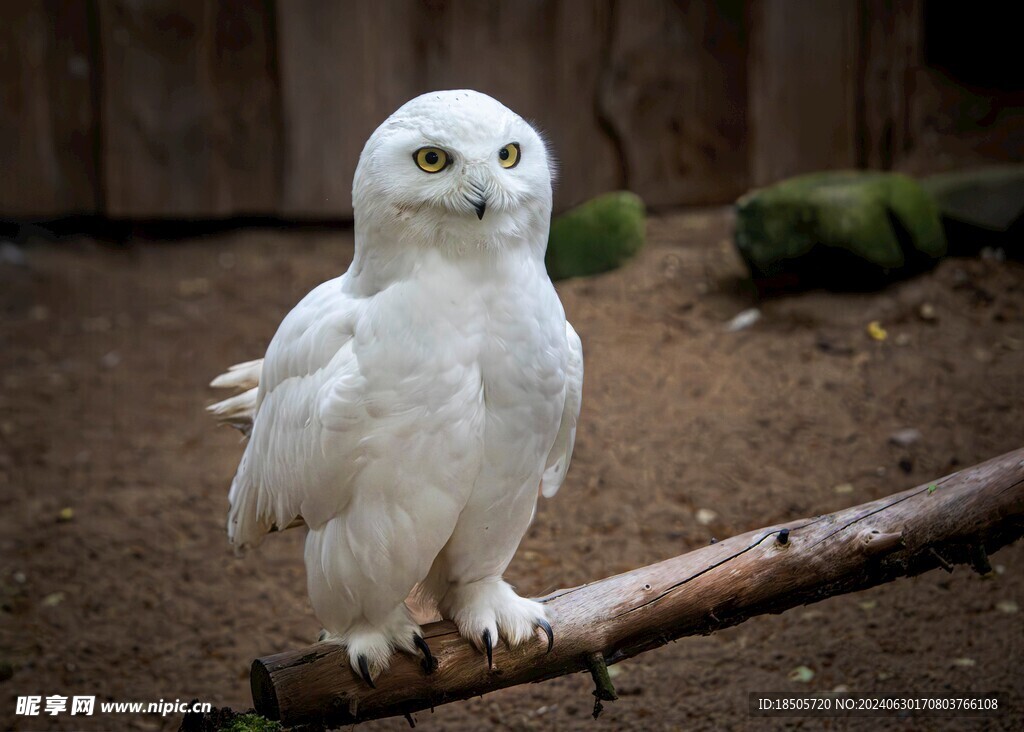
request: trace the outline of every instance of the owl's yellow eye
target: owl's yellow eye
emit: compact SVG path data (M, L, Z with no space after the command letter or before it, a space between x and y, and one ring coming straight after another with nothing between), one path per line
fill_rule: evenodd
M508 144L499 150L498 156L500 165L504 168L509 169L514 168L519 162L521 156L521 152L519 143L514 142Z
M437 173L444 169L450 163L450 157L444 150L434 147L425 147L417 150L413 155L414 160L419 168L425 172L430 173Z

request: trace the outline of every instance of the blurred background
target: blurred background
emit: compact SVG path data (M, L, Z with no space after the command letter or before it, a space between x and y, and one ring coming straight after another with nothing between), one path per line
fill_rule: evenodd
M712 3L677 0L394 0L325 3L320 0L6 0L0 8L0 218L37 220L86 215L127 219L270 217L288 220L345 220L351 217L350 184L360 150L371 131L403 102L427 90L469 87L491 94L546 131L562 164L555 208L563 209L603 191L630 188L652 208L729 203L749 188L809 170L875 167L923 173L987 161L1020 161L1024 155L1024 67L1019 60L1012 3L871 0L720 0Z
M242 451L236 432L217 428L204 408L219 397L206 384L229 365L261 356L285 314L315 285L344 271L353 256L351 181L362 145L376 126L410 97L437 88L469 87L491 94L544 130L560 162L554 231L589 256L603 237L615 261L598 269L568 270L555 286L587 354L587 377L572 469L554 502L544 501L505 577L525 595L538 596L655 562L758 527L856 506L1024 446L1024 71L1015 3L929 0L364 0L0 0L0 729L177 730L180 715L16 716L19 695L86 694L100 701L200 700L241 710L251 706L248 673L253 658L308 646L320 629L307 600L300 528L276 534L244 561L233 557L224 533L228 487ZM597 722L611 730L747 730L750 691L1000 692L1014 711L1024 708L1024 544L992 555L993 573L934 572L675 643L611 667L620 697ZM585 674L507 689L417 716L427 729L594 730L592 686ZM803 257L807 287L763 297L748 244L770 229L784 260L811 222L842 255L844 239L886 255L869 263L887 276L830 291L819 274L855 272L850 258ZM953 177L928 194L905 176L857 174L839 186L797 186L808 207L782 202L782 226L767 226L775 185L731 205L749 191L804 172L857 168L930 175L1006 163L991 180ZM928 720L934 730L1020 730L1019 712L993 718ZM914 243L927 254L922 265L893 272ZM871 729L907 729L912 720L877 718ZM385 720L359 730L406 728L402 720Z

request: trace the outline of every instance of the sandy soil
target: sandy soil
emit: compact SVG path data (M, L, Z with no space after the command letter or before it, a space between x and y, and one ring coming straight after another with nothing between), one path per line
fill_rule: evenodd
M225 366L261 354L284 313L313 285L343 270L351 256L351 233L246 231L204 239L114 246L79 240L27 246L24 265L0 264L0 664L11 663L14 676L0 683L0 729L175 729L181 719L150 716L15 718L15 695L88 694L117 701L197 698L237 708L249 706L247 669L253 657L308 643L319 629L305 597L300 530L273 537L244 561L232 557L223 534L227 486L241 452L236 433L215 427L202 410L214 397L204 384ZM756 302L728 242L728 214L711 212L652 219L649 246L637 260L615 273L558 286L587 354L587 381L577 450L567 484L553 502L544 502L507 576L524 593L539 594L649 563L749 529L871 500L1024 445L1024 265L975 259L947 260L935 271L877 294L810 293L762 302L762 321L738 333L725 332L724 323ZM417 715L421 729L765 729L771 725L746 716L748 691L847 689L866 692L1003 692L1014 710L993 720L871 720L828 725L832 729L1015 729L1024 714L1024 623L1024 545L995 554L996 576L938 572L748 622L712 636L682 640L615 667L620 699L594 724L589 679L581 675L509 690ZM921 430L921 441L905 449L889 444L888 435L906 426ZM868 338L864 326L876 319L889 331L884 343ZM815 672L808 683L789 679L799 665ZM404 729L402 719L371 723L369 729ZM775 724L820 729L820 719ZM935 319L921 318L921 305L931 305Z

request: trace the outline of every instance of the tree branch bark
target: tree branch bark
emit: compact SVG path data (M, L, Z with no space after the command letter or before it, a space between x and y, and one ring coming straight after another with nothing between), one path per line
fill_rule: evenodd
M288 726L306 724L338 726L381 717L402 715L514 685L551 678L614 663L688 635L707 634L764 613L772 613L941 567L951 571L953 563L968 563L980 572L988 567L987 555L1024 534L1024 448L916 488L831 514L764 528L724 540L681 556L572 589L560 590L543 598L556 638L550 654L540 633L536 642L511 651L502 645L494 652L494 668L488 671L485 658L460 637L451 621L425 625L423 633L440 667L428 677L415 659L398 653L372 690L352 672L342 647L324 643L255 660L250 673L256 711ZM615 696L609 685L597 689L605 699Z

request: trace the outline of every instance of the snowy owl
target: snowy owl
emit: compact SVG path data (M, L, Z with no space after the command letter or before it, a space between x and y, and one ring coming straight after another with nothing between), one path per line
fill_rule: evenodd
M552 497L563 482L573 449L581 398L583 367L581 341L569 323L543 264L552 206L552 161L539 134L519 116L485 94L463 90L428 93L405 103L371 135L360 157L353 183L355 253L348 272L315 288L284 318L263 359L239 365L213 382L249 390L209 409L250 436L230 490L229 539L238 549L257 544L265 533L302 517L308 528L304 552L310 602L324 629L320 639L344 645L352 668L371 686L396 650L421 656L427 673L437 665L405 603L415 587L492 663L493 647L501 641L512 647L534 638L552 648L553 634L543 604L518 596L502 577L534 515L539 492Z

